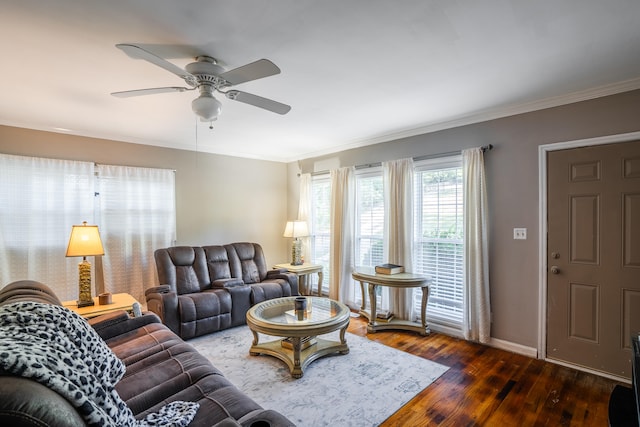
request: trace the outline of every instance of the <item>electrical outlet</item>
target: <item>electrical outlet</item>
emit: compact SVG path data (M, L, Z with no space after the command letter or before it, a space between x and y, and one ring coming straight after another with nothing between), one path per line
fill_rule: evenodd
M513 231L513 239L520 240L526 240L527 238L527 229L525 228L514 228Z

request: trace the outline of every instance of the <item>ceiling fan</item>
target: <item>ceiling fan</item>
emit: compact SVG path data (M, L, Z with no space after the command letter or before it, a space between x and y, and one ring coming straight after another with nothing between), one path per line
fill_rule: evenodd
M200 95L192 101L192 111L203 121L215 121L220 114L222 105L214 96L215 91L225 95L229 99L251 105L283 115L289 112L291 107L276 101L233 89L227 89L233 86L250 81L274 75L280 73L280 69L273 63L265 58L234 69L227 71L217 63L215 58L208 56L197 56L195 61L186 65L184 70L168 61L136 45L130 44L117 44L116 46L132 58L145 60L170 72L183 79L189 87L163 87L114 92L110 95L122 98L170 92L182 92L198 89Z

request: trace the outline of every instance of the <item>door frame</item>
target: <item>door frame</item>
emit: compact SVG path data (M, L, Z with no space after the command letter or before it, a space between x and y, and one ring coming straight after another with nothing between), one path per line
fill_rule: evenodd
M539 245L539 271L538 332L538 358L558 364L567 366L576 369L593 373L597 375L611 378L616 380L629 382L629 380L565 362L548 359L546 351L547 320L547 232L548 228L547 219L547 154L552 151L601 145L631 141L640 139L640 131L578 140L546 144L538 146L539 186L539 233L538 237Z

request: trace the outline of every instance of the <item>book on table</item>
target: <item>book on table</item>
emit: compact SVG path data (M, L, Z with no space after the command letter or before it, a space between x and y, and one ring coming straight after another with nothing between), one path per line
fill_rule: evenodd
M376 312L376 321L379 322L389 323L394 317L394 314L389 310L381 309Z
M393 318L393 314L390 310L382 309L378 309L376 313L376 318L382 320L388 320L392 318Z
M387 263L375 266L375 272L381 274L387 274L387 275L400 273L404 272L404 267L399 265L388 263Z

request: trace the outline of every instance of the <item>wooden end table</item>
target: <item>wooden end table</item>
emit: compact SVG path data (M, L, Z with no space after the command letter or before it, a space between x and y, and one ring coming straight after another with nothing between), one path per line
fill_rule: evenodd
M75 312L81 316L88 319L94 317L120 310L124 310L130 313L133 311L133 305L138 302L134 297L127 293L117 293L112 295L112 304L100 305L98 296L93 298L94 304L93 306L78 307L76 300L65 301L61 302L63 306Z
M360 314L366 317L369 321L367 331L372 333L380 330L399 329L414 331L424 335L430 334L430 329L426 320L426 309L429 292L428 277L411 273L384 274L376 273L374 268L364 267L358 267L352 274L353 279L360 282L362 294L362 303ZM377 306L376 291L379 286L383 286L395 288L411 288L418 287L422 288L421 315L421 324L408 320L393 319L383 322L377 320ZM365 287L365 283L368 283L369 305L369 310L366 309Z
M318 290L317 295L322 297L323 269L322 265L317 264L305 263L301 265L293 265L289 263L285 263L281 264L276 264L274 268L285 269L297 275L299 282L301 293L305 295L312 295L313 292L312 286L309 275L316 273L318 274Z

